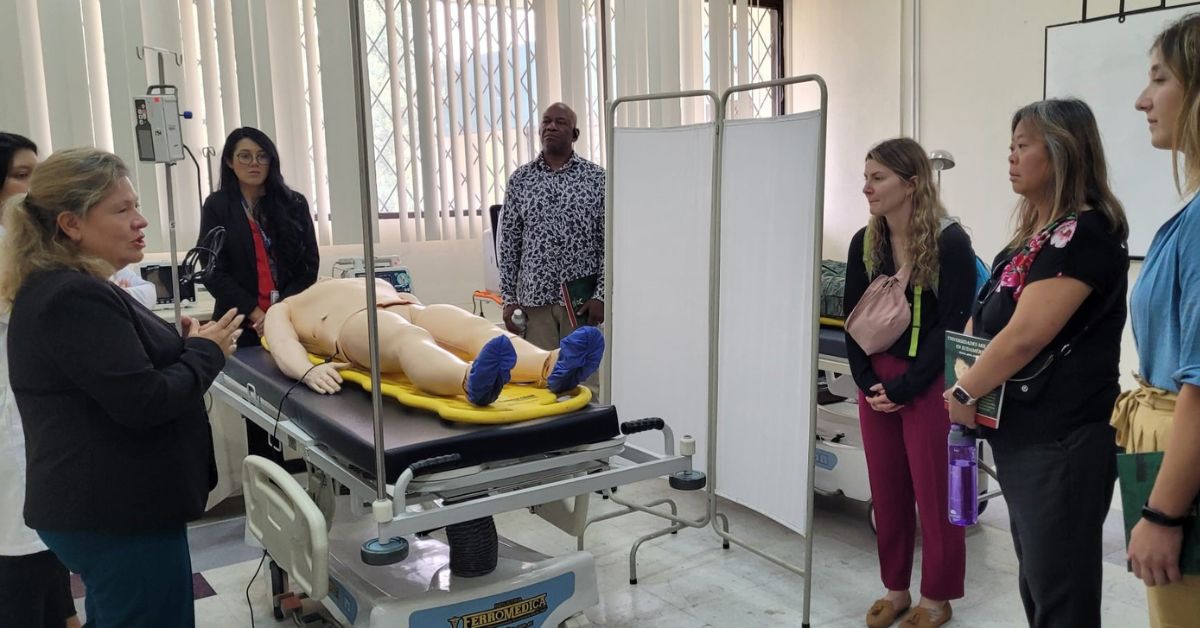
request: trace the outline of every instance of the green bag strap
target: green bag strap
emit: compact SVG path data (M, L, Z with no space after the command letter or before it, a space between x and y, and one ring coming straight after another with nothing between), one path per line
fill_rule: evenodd
M919 338L921 311L921 305L922 287L918 285L914 287L914 295L911 334L908 356L912 359L916 357L919 342Z
M863 252L862 256L865 269L867 273L868 279L871 279L871 275L873 271L870 253L872 248L871 245L871 230L869 225L864 233Z

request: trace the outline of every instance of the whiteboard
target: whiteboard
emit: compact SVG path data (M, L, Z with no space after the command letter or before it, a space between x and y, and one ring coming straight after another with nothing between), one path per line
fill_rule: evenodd
M1127 16L1123 24L1115 17L1088 22L1059 25L1046 28L1044 97L1077 97L1088 103L1096 115L1108 161L1110 179L1114 192L1124 205L1130 225L1129 249L1132 256L1144 256L1158 228L1178 209L1179 201L1171 172L1171 153L1151 147L1145 115L1134 109L1134 103L1148 81L1149 49L1158 33L1171 22L1188 13L1200 11L1200 6L1193 4Z

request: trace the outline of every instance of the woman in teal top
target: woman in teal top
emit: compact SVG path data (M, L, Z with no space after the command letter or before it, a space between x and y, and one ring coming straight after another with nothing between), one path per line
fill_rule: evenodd
M1135 107L1146 114L1153 147L1172 151L1177 188L1194 198L1158 230L1132 293L1131 317L1139 354L1140 389L1122 394L1114 410L1113 423L1118 433L1118 443L1131 452L1165 451L1162 467L1129 542L1128 555L1133 572L1146 583L1151 624L1157 628L1200 627L1200 575L1181 575L1180 558L1183 537L1182 524L1194 510L1200 483L1200 287L1200 195L1200 55L1200 14L1189 14L1160 32L1152 47L1149 83L1138 99ZM1182 152L1184 180L1180 181L1179 157Z
M1142 379L1151 386L1178 394L1183 386L1200 386L1200 247L1200 195L1193 195L1191 200L1158 230L1131 294L1132 327L1139 353L1139 372Z

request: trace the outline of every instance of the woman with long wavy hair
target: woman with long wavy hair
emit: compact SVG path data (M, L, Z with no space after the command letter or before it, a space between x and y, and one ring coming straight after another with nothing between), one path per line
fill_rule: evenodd
M906 626L940 626L952 618L949 600L962 598L965 573L964 530L949 522L947 503L947 440L950 424L943 401L944 331L963 329L977 288L975 258L969 236L959 224L948 218L938 194L927 153L912 139L900 138L881 142L866 155L863 191L871 211L868 225L853 236L848 255L844 302L848 311L858 304L870 282L880 275L894 276L904 269L910 279L905 291L911 310L913 322L889 348L870 355L847 333L848 358L859 393L858 406L876 522L881 579L887 593L870 607L866 617L868 627L887 627L903 615ZM918 512L920 516L922 540L921 601L914 609L909 592Z
M1119 444L1134 453L1164 451L1163 462L1140 520L1129 535L1128 556L1134 573L1146 583L1151 625L1157 628L1200 627L1200 575L1181 573L1180 562L1185 514L1194 510L1200 491L1200 379L1200 254L1195 245L1200 236L1200 29L1200 14L1192 13L1170 25L1154 40L1148 84L1135 104L1146 115L1153 147L1172 152L1177 191L1182 194L1181 209L1160 227L1147 254L1130 298L1131 321L1139 357L1140 387L1121 396L1113 415ZM1179 157L1182 153L1184 177L1180 181Z
M1109 510L1116 477L1114 431L1107 423L1118 392L1120 344L1125 321L1128 256L1125 244L1129 232L1123 208L1109 188L1106 162L1097 123L1088 105L1074 98L1033 102L1014 113L1008 169L1012 188L1019 196L1016 233L993 263L993 278L972 314L971 333L991 342L946 396L953 422L975 428L974 400L1017 376L1005 386L998 428L981 428L992 449L1009 514L1019 566L1019 587L1027 619L1031 627L1099 626L1102 585L1102 527Z

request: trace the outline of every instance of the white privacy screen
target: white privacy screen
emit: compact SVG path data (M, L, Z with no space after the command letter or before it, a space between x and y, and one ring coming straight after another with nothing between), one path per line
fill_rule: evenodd
M804 533L810 481L808 476L815 370L813 356L817 320L814 302L815 274L821 237L817 206L821 118L818 111L783 117L725 122L723 149L720 353L718 421L717 493L766 515L796 531Z
M708 368L709 230L715 124L659 129L615 129L613 144L613 222L612 285L606 288L612 303L610 360L612 374L611 395L622 421L657 416L667 421L677 436L693 435L697 442L696 469L704 470L707 426ZM657 452L663 452L663 436L657 431L631 436L631 442Z

